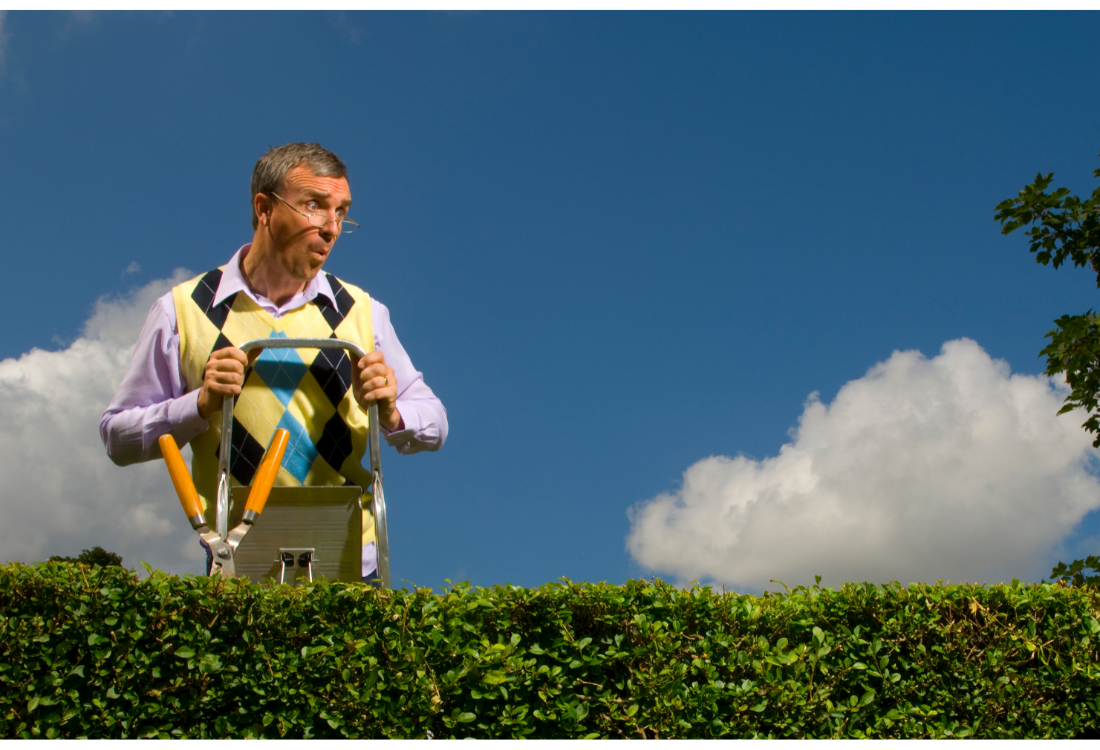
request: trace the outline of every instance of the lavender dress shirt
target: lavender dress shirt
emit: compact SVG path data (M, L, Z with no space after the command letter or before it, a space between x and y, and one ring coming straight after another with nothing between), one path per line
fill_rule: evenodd
M180 370L180 344L173 297L170 292L157 300L151 309L139 337L129 366L114 398L101 419L100 433L110 458L120 466L161 458L158 437L169 432L181 446L206 431L210 423L199 415L197 403L199 384L185 383ZM422 373L416 370L393 329L387 308L371 297L375 349L383 353L387 365L394 369L398 388L397 406L403 420L397 431L379 430L387 442L403 454L438 450L445 441L448 431L447 410L423 380ZM250 248L250 243L239 249L227 264L214 300L215 304L241 290L276 319L323 294L336 302L325 274L320 273L298 294L281 306L253 293L246 283L240 269L240 261Z

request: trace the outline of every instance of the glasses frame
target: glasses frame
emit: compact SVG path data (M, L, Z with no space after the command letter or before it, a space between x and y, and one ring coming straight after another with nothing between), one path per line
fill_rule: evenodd
M306 213L298 209L277 193L272 191L271 195L278 199L293 211L307 218L311 226L319 229L323 229L330 223L335 222L338 234L348 233L352 233L361 226L358 223L351 220L346 217L342 218L328 218L322 214L312 214ZM314 222L315 217L323 219L323 223L319 225ZM344 229L344 223L350 225L350 228Z

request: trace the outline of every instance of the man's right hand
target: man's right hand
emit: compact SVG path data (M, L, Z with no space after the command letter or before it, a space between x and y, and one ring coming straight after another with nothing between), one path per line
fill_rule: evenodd
M217 411L221 410L225 395L240 395L244 380L244 370L249 361L259 355L260 350L255 350L247 355L236 347L226 347L212 353L205 367L204 381L198 395L198 412L203 419L208 419Z

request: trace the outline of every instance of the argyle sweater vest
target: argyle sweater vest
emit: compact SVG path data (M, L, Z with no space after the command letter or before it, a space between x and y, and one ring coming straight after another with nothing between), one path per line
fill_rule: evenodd
M347 352L340 350L292 349L265 349L247 370L242 393L235 398L230 465L231 485L249 485L277 428L288 429L290 438L276 486L326 486L357 485L365 488L364 509L370 509L371 474L361 463L368 450L368 418L352 397L352 363ZM275 319L242 291L213 304L223 271L221 267L173 288L181 355L181 372L190 391L202 386L207 361L213 351L262 338L338 338L356 342L369 352L374 349L370 299L366 292L327 273L336 303L321 293L310 302ZM209 419L210 429L191 441L193 478L212 528L218 478L222 417L220 410ZM375 540L373 518L369 510L363 510L363 545Z

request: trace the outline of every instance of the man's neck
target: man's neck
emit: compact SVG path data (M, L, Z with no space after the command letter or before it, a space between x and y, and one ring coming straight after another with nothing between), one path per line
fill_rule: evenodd
M282 269L262 241L255 241L240 261L240 270L245 281L252 292L269 300L279 307L297 294L304 290L306 283L292 277Z

